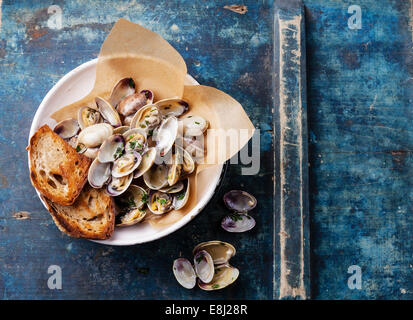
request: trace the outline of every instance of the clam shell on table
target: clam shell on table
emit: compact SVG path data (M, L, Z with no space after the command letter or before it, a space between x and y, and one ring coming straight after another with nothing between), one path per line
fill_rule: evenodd
M180 285L187 289L191 289L195 287L196 283L196 276L195 271L190 262L190 261L184 258L179 258L173 261L173 273L176 279Z
M122 126L122 123L120 117L118 113L115 109L109 102L104 99L100 97L96 97L95 100L96 104L101 115L109 124L116 128L117 127Z
M204 250L208 252L211 256L215 265L219 265L227 263L236 253L236 250L234 246L226 242L215 240L211 241L205 242L199 244L194 248L193 252L194 256L198 251Z
M210 283L214 276L214 264L212 258L208 252L204 250L201 250L196 253L194 257L194 263L195 271L200 280L204 283Z
M210 282L208 283L203 282L201 279L198 279L198 285L202 290L209 291L222 289L228 286L236 281L239 275L239 270L236 268L228 264L222 264L224 265L215 266L214 276Z
M134 151L131 151L126 153L114 161L112 169L112 176L116 178L118 178L132 174L139 165L142 159L142 157L139 153Z
M89 168L88 175L88 181L90 185L94 188L101 188L109 179L111 175L111 164L109 163L102 163L96 158L92 163Z
M104 123L97 123L99 124L92 125L85 128L79 133L78 138L78 144L84 145L85 147L90 148L97 147L101 145L105 140L113 134L113 128L110 124Z
M132 93L134 94L128 96L122 100L120 102L117 106L117 111L122 115L126 117L127 116L133 115L141 108L146 105L151 104L152 104L153 100L153 95L152 91L148 90L142 90L141 92L137 93Z
M82 130L88 127L101 122L103 120L99 111L95 109L91 108L87 106L82 106L78 111L78 121L79 125Z
M178 117L188 111L189 107L188 103L185 101L179 98L172 98L170 99L165 99L157 101L155 104L159 109L163 117L172 116Z
M99 161L102 162L112 162L116 160L120 157L121 157L124 151L125 147L125 142L123 136L119 134L115 134L107 138L101 146L99 150L98 157Z
M143 220L146 215L146 211L144 208L148 195L144 189L139 186L131 184L127 190L121 195L115 198L116 204L120 212L116 217L116 226L128 226L133 225Z
M229 232L238 233L245 232L250 230L253 229L256 224L255 219L249 215L244 213L233 213L229 215L224 217L221 223L221 227L225 230Z
M152 167L155 162L157 152L155 148L148 148L142 155L142 159L139 165L135 171L134 174L134 178L138 178L143 175Z
M108 185L107 186L106 190L108 194L115 197L120 195L126 191L130 185L133 179L133 173L132 173L127 176L125 176L118 178L112 176L110 181Z
M143 174L143 178L145 183L150 189L154 190L158 190L168 185L168 168L165 164L162 164L158 165L152 165L150 169Z
M75 136L76 136L79 131L80 128L77 120L75 119L68 119L58 122L53 130L56 133L62 138L65 139L69 139Z
M248 193L244 191L240 190L231 190L225 194L223 198L224 202L228 209L238 212L246 212L251 210L255 208L257 201L255 197Z
M111 92L109 100L109 103L116 108L121 101L122 100L127 97L135 93L136 89L136 87L135 83L133 79L129 77L130 78L125 78L121 79L116 83Z

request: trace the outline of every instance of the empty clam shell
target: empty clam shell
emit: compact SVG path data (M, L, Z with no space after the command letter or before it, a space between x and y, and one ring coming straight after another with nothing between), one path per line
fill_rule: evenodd
M152 104L153 100L153 95L152 91L148 90L142 90L141 92L130 95L125 98L119 103L117 107L117 111L124 116L128 116L133 115L141 108L146 105L151 104Z
M169 185L163 188L159 189L159 191L167 193L177 193L183 190L184 188L184 183L182 181L178 181L178 182L171 186L169 186Z
M120 212L116 217L116 226L128 226L133 225L143 220L146 214L146 211L143 207L147 201L148 195L144 189L136 185L131 184L127 190L123 194L116 198L115 202Z
M141 161L142 157L138 152L132 151L126 153L120 157L113 163L112 172L112 176L116 178L118 178L132 174L139 165Z
M111 136L113 132L113 128L110 124L104 123L97 123L99 124L92 125L85 128L79 133L78 140L78 145L80 144L86 146L87 148L91 148L100 146L107 138Z
M73 137L78 133L79 129L80 128L77 120L75 119L66 119L68 120L59 121L54 128L54 132L58 134L61 138L65 139L69 139Z
M137 128L135 128L127 131L123 133L123 136L125 140L125 149L127 152L130 151L142 151L146 146L147 135L145 131L141 129Z
M221 227L225 230L229 232L238 233L245 232L250 230L253 229L256 223L254 219L250 215L243 213L233 213L229 215L225 217L224 217L221 223Z
M203 282L201 279L198 279L198 286L203 290L209 291L222 289L235 282L239 275L239 271L237 268L233 267L228 264L222 264L224 265L215 266L215 272L214 276L210 282L208 283Z
M130 130L130 127L128 126L122 126L115 128L113 131L114 134L121 134L123 135L126 131Z
M227 263L236 253L235 247L226 242L215 240L211 241L205 242L199 244L194 248L193 252L194 256L198 251L204 250L208 252L211 256L215 265L219 265Z
M92 163L89 168L88 175L88 181L90 185L94 188L101 188L109 179L111 175L111 164L109 163L102 163L96 158Z
M100 113L105 120L111 125L116 128L117 127L121 126L122 124L120 117L118 113L110 103L104 99L100 97L96 97L95 100L97 106Z
M233 210L237 212L246 212L251 210L256 207L257 202L256 198L250 194L244 191L238 190L232 190L225 194L223 198L225 205L231 210Z
M181 99L177 98L173 98L171 99L166 99L160 100L155 103L158 107L163 117L164 116L173 116L178 117L185 113L188 110L189 106L187 102Z
M157 142L156 147L158 151L160 156L166 155L171 149L177 137L178 131L178 121L176 117L172 116L164 120L159 127L156 133L157 134L153 136L153 140Z
M87 106L82 106L78 111L78 121L79 125L82 130L88 127L98 123L102 122L102 118L101 115L98 110L91 108Z
M168 183L168 168L166 165L162 164L160 165L152 165L150 169L143 174L143 178L145 183L150 189L154 190L158 190L161 188L165 187Z
M204 250L201 250L196 253L194 257L194 261L195 271L200 280L204 283L208 283L213 279L214 273L214 266L212 258L208 252Z
M154 163L156 158L157 152L155 148L148 148L142 155L142 159L134 174L134 178L137 178L143 175L151 168Z
M151 190L149 194L148 209L154 214L163 214L172 210L173 209L172 202L172 198L169 194L158 191L155 191Z
M173 261L173 273L176 279L180 285L187 289L191 289L195 287L196 283L196 276L195 271L190 262L190 261L184 258L179 258Z
M122 100L127 97L135 93L136 86L134 80L131 78L123 78L116 83L111 92L109 100L110 104L116 108L121 101Z
M203 134L207 129L209 125L209 122L205 119L200 116L193 115L195 116L189 116L185 118L182 120L183 124L183 132L185 136L198 136Z
M133 178L133 173L129 175L118 178L112 176L112 178L106 189L107 193L112 196L118 196L125 192L127 190L131 183Z
M182 182L183 186L182 190L173 194L173 206L175 210L179 210L183 208L186 204L189 198L190 192L190 188L189 179L186 179Z
M99 149L98 158L100 162L112 162L119 158L123 154L125 145L125 142L123 136L119 134L115 134L106 139Z

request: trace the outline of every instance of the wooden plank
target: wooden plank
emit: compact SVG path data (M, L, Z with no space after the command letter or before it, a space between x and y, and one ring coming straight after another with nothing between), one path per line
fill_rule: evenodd
M306 299L310 297L309 267L309 228L308 205L308 182L306 92L304 11L301 1L287 1L281 0L275 2L274 37L274 48L275 80L274 84L276 141L279 142L279 149L275 153L275 219L276 223L275 242L275 247L279 248L279 257L277 254L275 265L279 267L279 273L274 272L274 277L279 276L279 299Z

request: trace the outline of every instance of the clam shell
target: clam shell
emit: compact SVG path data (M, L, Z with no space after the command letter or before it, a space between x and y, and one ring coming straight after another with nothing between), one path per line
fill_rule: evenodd
M173 261L173 273L176 279L180 285L187 289L191 289L195 287L196 283L196 276L195 271L190 262L190 261L184 258L179 258Z
M168 173L168 182L169 186L172 186L177 183L181 175L182 171L182 161L179 160L179 157L180 158L178 154L174 154L172 157L172 164L169 168Z
M151 104L143 107L136 112L131 121L130 126L132 128L140 128L148 132L158 126L161 121L161 115L156 105Z
M158 190L161 188L165 187L168 183L168 168L166 165L162 164L160 165L152 165L150 169L143 174L143 178L145 183L150 189L154 190Z
M131 183L133 179L133 173L129 175L118 178L112 176L112 178L106 189L107 193L112 196L118 196L125 192L127 190Z
M143 175L151 168L154 163L156 158L157 152L155 148L148 148L142 155L142 159L134 174L134 178L137 178Z
M244 191L240 190L231 190L225 194L223 198L224 202L228 209L233 210L237 212L246 212L251 210L255 208L257 201L255 197L248 193Z
M97 106L100 113L105 120L111 125L116 128L117 127L121 126L122 124L120 117L118 113L110 103L104 99L100 97L96 97L95 100Z
M99 123L85 128L79 133L78 140L78 144L81 144L89 148L97 147L101 145L106 139L112 135L113 131L113 127L106 123Z
M190 194L190 188L189 179L187 179L182 182L183 186L183 187L182 191L174 193L173 198L173 206L175 210L179 210L185 206L189 198Z
M181 99L177 98L174 98L170 99L166 99L160 100L155 103L158 107L163 117L169 116L173 116L178 117L188 111L189 107L188 103L185 101Z
M137 128L133 128L135 129L130 129L122 134L125 140L125 150L128 151L141 151L146 147L147 141L147 135L145 131L141 129Z
M101 115L98 110L91 108L87 106L82 106L78 111L78 121L79 125L82 130L92 125L102 122L102 118Z
M215 267L214 277L212 279L209 283L205 283L200 279L198 279L198 285L202 290L209 291L222 289L235 282L239 275L239 270L236 268L228 264L224 264Z
M198 251L204 250L208 252L211 256L215 265L219 265L227 263L236 253L236 249L231 244L221 241L215 240L201 243L196 246L193 251L194 256Z
M93 148L87 148L85 152L83 154L89 158L95 159L96 158L97 158L99 152L99 148L97 147Z
M204 250L201 250L196 253L194 257L194 263L195 271L200 280L204 283L210 283L214 276L214 264L212 258L208 252Z
M155 135L153 136L153 140L157 142L156 147L158 151L160 156L166 155L172 148L173 144L174 144L178 134L178 121L176 117L171 116L164 120L159 127Z
M200 116L192 115L194 116L189 116L183 119L182 118L183 128L183 134L186 136L198 136L203 134L207 129L209 125L209 123L207 120Z
M178 181L177 183L171 186L167 186L163 188L162 188L158 190L167 193L177 193L183 190L184 188L184 183L182 181Z
M150 211L154 214L158 215L166 213L172 210L173 208L172 202L173 200L171 196L169 194L158 191L151 190L149 193L148 207Z
M114 134L121 134L123 135L126 131L130 130L130 127L128 126L122 126L115 128L113 131Z
M127 153L126 153L120 157L113 163L112 172L112 176L116 178L118 178L132 174L139 165L141 161L142 157L138 152L132 151Z
M88 175L88 181L90 185L94 188L101 188L109 179L111 175L111 164L109 163L102 163L96 158L92 163L89 168Z
M116 217L116 226L128 226L133 225L143 220L146 215L146 210L143 208L147 200L148 195L144 189L139 186L131 184L125 193L116 198L115 201L120 212Z
M136 87L135 83L133 79L129 77L130 78L124 78L118 81L113 88L110 95L109 102L110 104L116 108L120 102L120 101L129 96L135 93Z
M56 124L53 131L58 134L61 138L65 139L69 139L73 137L78 133L80 128L77 120L75 119L66 119Z
M119 134L115 134L115 135L110 136L101 146L99 150L98 157L99 161L102 162L112 162L119 158L123 153L124 152L125 142L123 136Z
M236 233L240 233L248 231L254 228L256 224L255 220L250 215L242 213L233 213L229 215L224 217L221 223L221 227L225 230L229 232Z
M130 95L123 99L117 106L117 111L124 116L128 116L133 115L141 108L145 106L145 105L152 104L153 100L153 95L152 91L148 90L142 90L141 92Z

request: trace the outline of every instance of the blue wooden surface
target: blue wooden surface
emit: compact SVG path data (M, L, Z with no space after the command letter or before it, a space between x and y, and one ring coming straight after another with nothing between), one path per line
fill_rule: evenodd
M277 257L273 252L273 183L272 78L272 1L243 1L249 11L243 15L223 9L225 1L117 1L115 5L107 1L3 1L0 38L0 152L0 297L7 299L40 298L98 298L150 299L181 298L194 299L225 298L270 299L279 297L279 285L272 277L280 271L272 266ZM115 21L122 16L163 35L181 54L187 62L189 72L200 82L226 91L242 103L256 127L261 129L261 170L257 176L241 176L240 166L231 166L218 197L198 218L174 234L159 241L134 247L114 248L66 237L58 231L30 185L25 150L31 120L40 101L60 77L75 67L97 56L100 46ZM363 22L361 30L349 30L347 9L354 1L305 0L306 10L310 185L311 243L311 275L312 297L318 299L364 298L413 299L413 230L412 157L413 148L412 119L412 32L409 28L410 1L360 0ZM198 290L187 291L177 284L171 272L171 261L181 254L188 257L195 243L218 238L233 243L239 252L231 262L241 270L241 276L234 285L224 290L209 293ZM239 235L228 234L219 229L219 221L226 210L219 198L231 188L240 188L251 192L258 198L258 205L254 211L258 226L251 232ZM63 290L47 289L47 267L52 264L61 265L63 273ZM54 30L47 27L47 9L53 3L63 9L63 29ZM349 265L359 265L362 269L362 290L350 290L347 285ZM28 219L19 219L15 212L28 211Z

